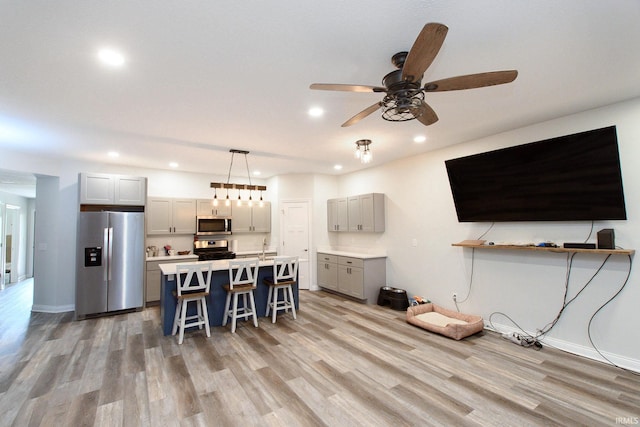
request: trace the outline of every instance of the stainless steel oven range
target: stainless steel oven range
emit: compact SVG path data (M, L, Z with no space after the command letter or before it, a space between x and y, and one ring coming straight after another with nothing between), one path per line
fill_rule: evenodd
M217 239L207 238L204 236L196 236L194 243L194 254L198 256L198 261L204 261L224 259L232 259L236 257L235 253L229 250L228 244L228 240L224 239Z

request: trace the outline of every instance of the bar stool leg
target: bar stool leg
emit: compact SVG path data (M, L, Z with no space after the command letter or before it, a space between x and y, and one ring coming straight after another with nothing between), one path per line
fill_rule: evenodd
M183 301L181 307L181 312L179 329L179 338L178 343L181 344L183 343L185 326L186 320L187 307L188 305L187 303Z
M265 313L265 317L269 317L269 313L273 303L272 299L273 291L273 286L269 286L269 289L267 299L267 304Z
M179 318L181 309L182 301L183 300L178 300L178 303L176 309L176 313L175 311L173 326L172 331L172 335L175 335L177 331Z
M289 300L290 298L288 305L290 305L292 311L292 315L294 319L294 320L298 318L296 316L295 303L292 288L291 286L288 286L287 289L289 296Z
M232 317L231 332L235 334L238 314L237 316L238 306L238 294L234 292L233 296L233 300Z
M203 299L199 301L202 306L204 324L207 337L210 337L210 329L208 313L206 301L203 296Z
M251 313L253 318L253 323L255 327L258 327L257 315L256 313L254 295L253 297L253 292L249 292L249 297L251 309Z
M226 325L230 314L231 306L231 293L228 292L226 297L225 304L225 310L223 315L223 319L222 326Z

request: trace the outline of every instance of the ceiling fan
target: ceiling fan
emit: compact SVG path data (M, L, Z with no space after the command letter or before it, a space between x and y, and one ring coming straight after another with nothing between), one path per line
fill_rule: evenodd
M517 70L511 70L488 72L458 76L430 82L422 85L423 74L433 61L441 48L448 30L447 26L437 23L428 23L423 28L409 52L400 52L392 56L392 62L397 69L386 75L382 80L383 87L379 86L315 83L310 85L310 89L323 90L357 92L377 92L386 94L382 100L370 106L343 123L342 127L350 126L376 111L382 108L382 117L389 121L406 121L416 119L426 126L430 125L438 121L438 117L435 112L424 100L425 92L434 92L469 89L508 83L512 82L517 76Z

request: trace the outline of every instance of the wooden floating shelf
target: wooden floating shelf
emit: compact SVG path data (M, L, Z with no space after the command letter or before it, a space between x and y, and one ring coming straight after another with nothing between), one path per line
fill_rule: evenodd
M552 247L545 247L522 245L485 245L482 241L472 240L466 240L461 242L452 244L452 246L459 247L463 247L479 249L486 249L519 250L547 252L564 253L586 253L603 254L626 255L634 255L636 250L630 249L590 249L574 248Z

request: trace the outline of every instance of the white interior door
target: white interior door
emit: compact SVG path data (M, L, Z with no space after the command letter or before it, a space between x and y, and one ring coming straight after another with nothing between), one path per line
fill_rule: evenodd
M4 225L4 207L3 203L0 203L0 289L4 289L5 285L5 233L3 223Z
M295 256L299 257L298 285L300 289L310 289L310 226L309 201L282 201L281 218L281 253L284 255Z

